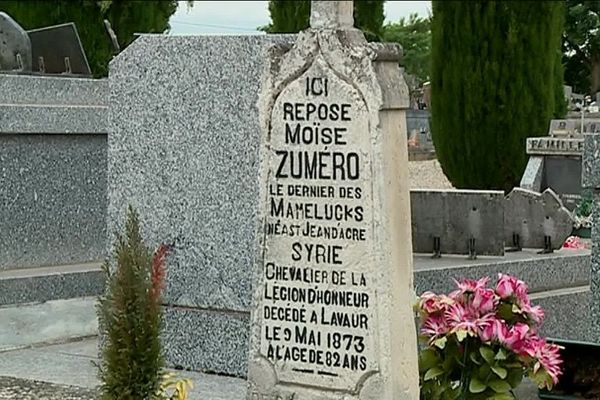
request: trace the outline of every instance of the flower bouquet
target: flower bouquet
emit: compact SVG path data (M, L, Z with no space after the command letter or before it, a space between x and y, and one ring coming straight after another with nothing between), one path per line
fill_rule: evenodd
M513 389L517 387L525 376L529 377L541 388L550 388L557 383L561 373L560 347L547 341L537 334L544 315L543 310L538 306L532 306L529 298L527 285L514 277L500 274L495 288L488 288L489 278L456 282L458 289L447 295L438 295L428 291L421 295L418 305L420 317L420 333L426 344L419 357L419 366L421 378L421 398L428 400L477 399L505 400L514 399Z

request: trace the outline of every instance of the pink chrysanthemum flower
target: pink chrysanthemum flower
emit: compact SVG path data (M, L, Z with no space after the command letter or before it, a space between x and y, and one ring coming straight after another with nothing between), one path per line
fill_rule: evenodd
M554 384L557 384L562 373L561 367L563 363L563 361L560 356L560 351L561 347L557 345L544 342L542 347L541 345L538 350L538 358L541 365L546 371L550 376Z
M427 318L424 322L421 329L421 333L425 336L430 338L430 342L440 337L445 335L449 330L447 323L443 316L439 315L432 315Z

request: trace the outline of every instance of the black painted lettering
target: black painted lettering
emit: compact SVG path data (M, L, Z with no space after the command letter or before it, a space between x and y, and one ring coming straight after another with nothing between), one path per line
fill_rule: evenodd
M298 261L302 258L301 253L302 255L302 244L298 242L296 242L292 244L292 260L297 261Z
M284 170L286 164L286 160L288 156L288 152L286 151L275 151L276 155L281 156L280 164L279 165L276 174L276 178L287 178L288 176L283 174L283 170Z

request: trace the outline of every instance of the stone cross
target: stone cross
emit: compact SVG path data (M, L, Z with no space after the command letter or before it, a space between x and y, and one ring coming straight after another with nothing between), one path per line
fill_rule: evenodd
M359 30L353 28L352 1L312 1L311 28L301 33L293 47L278 46L269 50L259 98L260 121L262 130L261 149L258 242L253 277L254 291L248 373L247 400L417 400L419 396L416 332L412 307L414 303L405 111L408 107L408 90L399 69L400 51L396 45L368 44Z
M347 29L352 28L354 23L353 12L353 0L339 1L333 1L313 0L311 3L310 27L314 29Z

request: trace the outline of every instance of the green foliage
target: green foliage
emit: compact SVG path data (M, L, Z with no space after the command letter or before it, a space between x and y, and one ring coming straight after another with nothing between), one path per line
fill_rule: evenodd
M456 188L511 190L519 181L526 164L525 137L545 135L552 116L564 112L564 101L558 93L562 90L561 66L557 65L563 21L563 3L551 1L506 1L500 2L478 1L433 1L431 90L432 132L438 158L446 175Z
M575 211L576 216L581 217L588 217L592 214L594 198L593 193L590 189L584 189L581 194L581 199Z
M310 0L270 0L268 6L271 19L271 23L260 29L270 33L296 33L308 28L310 16Z
M147 0L143 2L127 0L34 0L30 1L16 0L2 0L0 4L0 10L9 14L25 29L34 29L73 21L76 25L94 77L108 76L108 64L113 55L113 49L103 23L104 18L110 20L122 50L134 40L134 33L162 33L169 29L168 21L177 8L177 0Z
M431 46L431 19L420 17L416 14L411 14L407 20L403 16L398 22L386 24L384 28L383 39L386 42L397 42L403 47L403 58L402 63L407 73L416 77L420 84L429 80L430 72Z
M139 219L137 213L130 207L127 216L124 235L118 234L114 254L116 261L115 269L111 270L107 262L104 267L107 278L107 293L99 299L98 308L99 323L106 340L103 347L99 369L101 400L129 400L152 399L161 387L164 363L160 338L162 314L160 303L160 297L154 289L156 285L153 274L153 256L149 248L144 245L140 232Z
M573 86L575 92L592 94L600 90L600 1L578 0L567 0L564 39L565 61L565 80L568 84Z
M524 376L528 373L523 364L525 358L507 350L497 344L484 344L477 338L466 336L461 340L457 335L451 335L442 349L435 345L422 350L419 357L419 367L421 379L421 400L451 400L458 399L481 400L489 399L502 400L513 400L512 390L519 386ZM539 376L533 377L539 380L540 385L546 384L549 376L544 372L540 372Z
M361 29L368 41L380 41L383 34L383 26L385 18L384 9L385 0L354 0L354 19L355 27Z
M268 8L272 22L269 25L259 28L268 33L296 33L309 27L310 15L310 0L269 0ZM385 17L384 12L384 6L385 0L354 0L354 16L355 26L363 31L367 39L371 41L377 41L381 39L383 32L383 25Z

